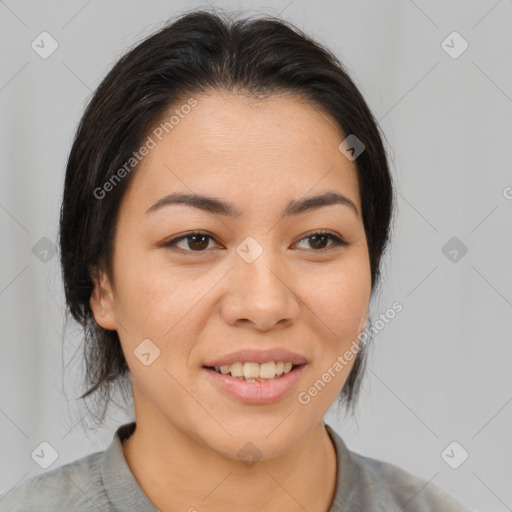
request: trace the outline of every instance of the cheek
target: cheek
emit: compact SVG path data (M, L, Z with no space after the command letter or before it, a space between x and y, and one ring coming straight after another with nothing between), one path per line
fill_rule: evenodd
M182 382L186 377L188 355L193 345L194 335L185 335L191 315L187 315L198 300L197 293L186 293L193 288L182 282L177 282L170 276L162 275L161 271L147 267L143 270L133 270L130 277L123 276L123 289L119 291L120 303L116 305L120 323L127 328L121 333L121 344L134 381L148 395L155 399L162 394L163 389L168 393L180 393L173 376ZM145 366L144 355L149 353L150 363Z
M338 342L358 334L363 327L366 320L371 291L371 281L369 267L362 265L355 265L350 268L335 271L326 278L321 279L316 276L311 276L311 282L308 286L308 305L320 321L324 322Z
M311 291L308 295L308 306L313 312L312 318L322 333L315 347L314 357L317 362L311 367L310 376L305 380L307 387L300 390L297 400L311 416L316 418L323 416L339 394L355 362L359 342L357 336L363 329L366 322L371 291L371 283L370 268L361 260L357 260L352 266L344 265L344 270L338 269L327 278L320 279L311 277L308 287Z
M218 274L206 275L190 269L178 269L169 265L153 264L138 262L138 257L133 257L124 268L120 265L118 277L119 287L116 303L116 317L127 328L122 330L121 338L123 349L132 372L136 378L149 379L148 386L156 373L141 367L134 354L143 340L149 339L155 344L159 352L158 358L151 364L151 368L160 369L160 374L166 368L182 380L187 378L189 356L207 321L209 312L208 292L213 288L219 279ZM168 374L162 373L165 379L169 378Z
M124 324L132 339L131 343L136 343L146 338L153 339L160 345L166 333L171 333L174 328L199 299L200 291L193 281L189 282L183 274L175 269L170 267L163 268L159 265L151 264L151 260L146 256L132 253L128 258L119 258L117 262L116 283L115 314L120 323Z

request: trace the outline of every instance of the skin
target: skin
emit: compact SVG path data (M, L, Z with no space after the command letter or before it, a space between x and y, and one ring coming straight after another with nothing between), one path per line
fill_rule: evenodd
M198 103L138 165L122 201L114 244L113 277L100 270L90 302L98 325L118 331L131 376L137 429L123 447L127 463L145 493L159 510L239 511L242 504L247 511L327 511L333 498L336 480L336 453L323 423L323 415L337 397L352 367L353 360L306 405L299 403L296 396L307 389L346 351L365 327L371 290L369 256L362 218L355 162L349 161L337 148L344 138L332 118L297 97L280 95L258 101L222 91L196 96ZM279 402L268 405L246 405L220 391L205 378L204 362L242 348L273 348L279 346L303 354L309 361L296 388ZM181 205L173 205L145 215L146 210L160 198L172 192L205 194L234 203L243 214L238 218L229 218ZM357 213L344 204L329 205L284 219L279 216L289 201L327 191L339 192L355 202ZM261 245L263 253L250 265L234 250L249 235ZM151 339L161 354L147 367L133 353L143 339ZM261 458L251 468L237 459L237 452L249 441L261 451ZM207 231L213 238L198 241L183 238L174 252L162 243L195 230ZM309 237L324 229L348 242L346 246L337 246L328 238L316 246Z

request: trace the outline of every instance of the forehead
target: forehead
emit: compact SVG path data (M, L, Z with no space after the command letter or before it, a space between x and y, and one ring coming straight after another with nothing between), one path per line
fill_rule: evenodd
M326 190L335 190L349 197L359 207L360 203L355 163L348 160L337 148L344 137L334 119L304 100L289 96L272 96L257 101L244 96L220 91L193 96L195 106L185 109L188 99L171 107L156 126L147 134L155 144L137 166L123 201L128 202L136 209L147 208L161 196L175 191L222 196L238 204L243 209L245 199L254 198L255 204L264 205Z

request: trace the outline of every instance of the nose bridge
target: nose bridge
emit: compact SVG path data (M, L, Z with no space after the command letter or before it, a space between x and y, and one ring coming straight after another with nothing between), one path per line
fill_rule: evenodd
M278 322L285 320L294 320L298 314L299 307L295 293L287 278L285 268L276 249L272 244L271 237L267 237L265 245L251 237L247 237L236 249L230 287L224 306L228 321L234 323L240 320L249 321L261 329L268 329Z
M252 296L261 295L269 300L274 300L278 298L282 298L289 291L283 282L286 276L281 276L284 266L280 264L280 259L276 249L273 245L271 237L266 237L266 241L258 241L252 237L248 237L237 247L236 251L238 256L235 260L235 270L239 276L240 282L236 285L247 287L252 291Z

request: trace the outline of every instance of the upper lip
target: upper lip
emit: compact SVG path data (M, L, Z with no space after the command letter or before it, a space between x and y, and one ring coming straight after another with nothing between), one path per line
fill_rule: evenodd
M307 359L303 356L297 353L281 348L275 348L266 350L256 349L247 349L234 352L212 359L203 365L213 367L233 364L239 362L255 362L261 364L272 361L279 362L290 362L294 365L301 365L307 363Z

